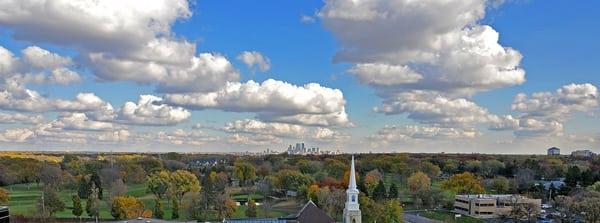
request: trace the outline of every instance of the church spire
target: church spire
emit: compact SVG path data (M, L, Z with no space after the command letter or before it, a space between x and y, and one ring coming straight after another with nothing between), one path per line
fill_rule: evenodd
M352 156L350 173L348 185L348 189L346 191L347 199L345 204L344 213L344 223L361 223L361 216L360 205L358 201L359 193L361 192L357 189L356 178L355 165L354 160L354 156Z
M354 156L352 156L351 166L349 180L348 189L356 189L357 187L356 182L355 171Z

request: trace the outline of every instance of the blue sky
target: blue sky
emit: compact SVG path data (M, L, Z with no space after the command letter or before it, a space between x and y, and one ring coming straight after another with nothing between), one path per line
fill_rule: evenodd
M0 125L4 132L0 139L7 149L49 150L104 150L111 148L144 151L259 151L267 148L282 149L288 144L304 141L313 146L348 152L366 151L538 153L551 146L559 146L569 150L580 148L598 148L600 138L597 88L600 78L596 64L599 59L600 44L595 41L600 31L599 6L595 1L572 2L558 1L507 1L496 7L497 2L484 0L411 3L407 1L350 1L346 0L300 1L187 1L165 2L156 0L143 7L135 7L135 1L122 5L118 2L76 4L60 1L41 6L34 2L9 1L3 6L6 16L0 18L0 45L18 61L4 76L5 102L0 101L0 110L6 116ZM56 63L43 67L25 58L24 49L35 45L49 54L71 59L69 63ZM63 68L73 71L78 75L61 84L52 78L52 71ZM251 86L250 81L264 87L253 93L243 92L239 95L229 95L234 85ZM32 97L19 98L18 93L25 88L39 93L43 99ZM165 47L182 46L155 51L147 44L160 40ZM196 59L205 62L193 72L187 63ZM19 89L8 88L9 77L18 77ZM203 101L209 94L219 94L224 98L209 102ZM77 98L78 93L92 93L97 100ZM19 16L14 12L34 12L41 16ZM42 18L58 20L58 26L44 22ZM92 25L82 25L78 19L88 18ZM36 102L45 105L35 108L23 104ZM97 117L98 111L106 111L109 117ZM131 102L136 109L125 109L125 102ZM67 107L56 100L68 100L72 105ZM245 51L252 61L239 59ZM442 46L435 38L449 38ZM138 99L141 95L154 95L145 101ZM228 63L217 69L219 58ZM318 83L320 88L309 88L308 83ZM170 91L160 90L162 85L172 86ZM525 97L519 101L514 98L521 93ZM499 40L493 40L493 33L499 34ZM261 65L268 65L268 69L256 69ZM412 8L414 14L402 10ZM25 78L39 75L37 80ZM449 6L454 10L439 10ZM163 25L157 29L151 23ZM92 55L102 55L93 61ZM195 51L188 55L183 50Z

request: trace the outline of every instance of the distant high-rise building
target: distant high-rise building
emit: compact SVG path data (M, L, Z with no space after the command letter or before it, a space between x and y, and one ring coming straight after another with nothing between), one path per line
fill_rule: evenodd
M553 148L549 148L547 151L547 155L551 155L552 156L556 155L560 155L560 149L556 147L551 147Z
M295 146L289 145L286 152L291 155L323 155L327 154L331 155L340 153L339 150L337 151L322 150L318 147L306 147L304 143L296 143Z

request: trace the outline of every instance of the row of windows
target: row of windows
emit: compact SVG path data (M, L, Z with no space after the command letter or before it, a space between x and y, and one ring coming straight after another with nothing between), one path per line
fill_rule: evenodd
M0 223L9 223L9 213L8 209L0 209Z
M469 204L469 202L467 201L462 200L458 199L455 199L456 202L464 203L465 204Z
M467 209L462 207L456 206L453 207L456 209L461 210L466 212L470 211Z
M483 203L479 204L481 203L476 203L475 206L488 207L495 206L495 204L491 203Z
M483 212L475 211L475 214L482 215L491 215L494 213L492 212Z

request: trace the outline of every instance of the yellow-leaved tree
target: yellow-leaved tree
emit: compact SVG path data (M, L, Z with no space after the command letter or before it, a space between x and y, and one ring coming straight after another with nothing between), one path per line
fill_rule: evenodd
M455 193L462 194L477 194L484 193L484 189L479 179L473 174L469 172L463 172L465 173L456 174L448 179L443 181L441 185L443 189L449 190Z
M408 179L408 183L409 187L412 192L424 191L428 191L429 190L431 185L431 181L427 174L424 173L420 171L413 173Z
M138 199L134 197L130 196L119 196L113 198L111 209L111 214L116 220L134 218L142 216L144 210L144 206L142 202Z

